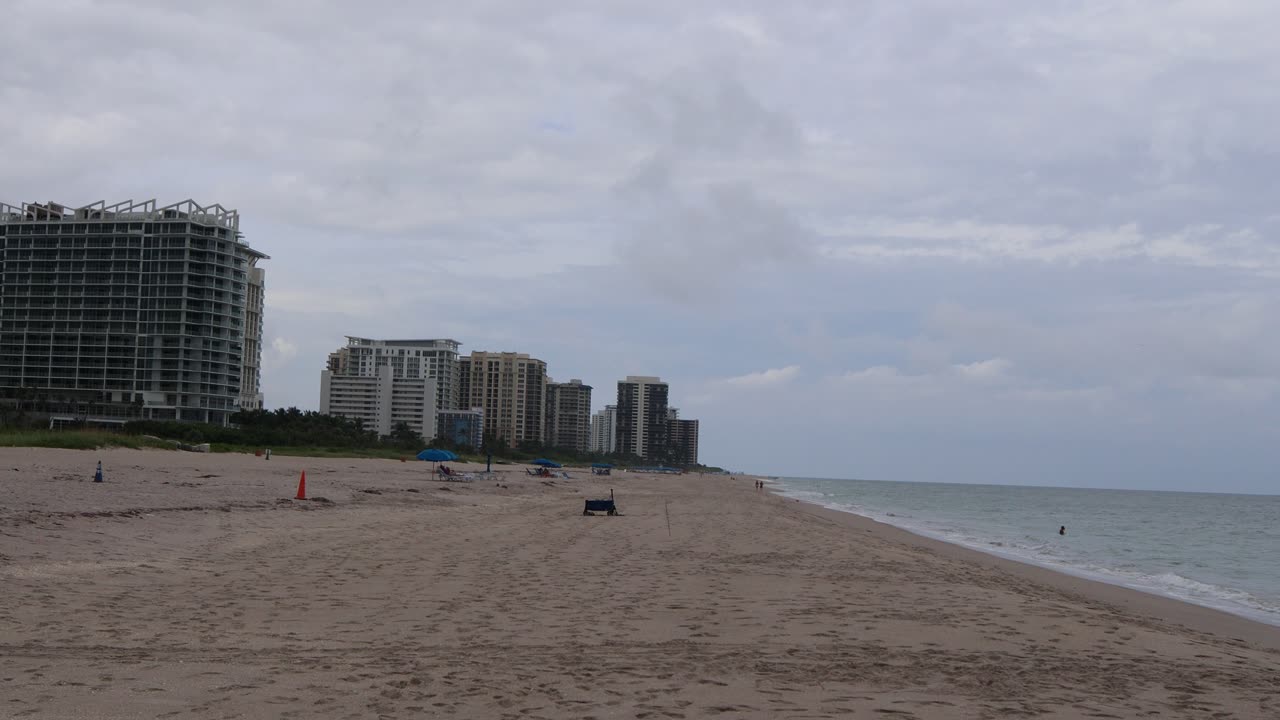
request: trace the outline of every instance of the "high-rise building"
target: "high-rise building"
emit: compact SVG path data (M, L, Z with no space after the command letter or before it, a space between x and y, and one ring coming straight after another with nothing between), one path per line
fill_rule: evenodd
M695 419L682 419L674 417L668 421L668 433L670 453L669 460L680 466L693 466L698 464L699 421Z
M327 370L321 372L320 413L361 421L365 430L372 430L382 437L390 435L398 424L403 423L428 441L436 436L436 403L438 384L433 378L395 379L392 366L382 365L376 368L372 375L339 375Z
M553 447L570 449L580 452L588 452L590 444L591 394L592 386L584 385L580 379L573 379L566 383L548 382L546 388L547 403L546 444Z
M348 336L346 346L329 355L327 369L338 375L373 377L378 367L385 365L392 367L394 379L430 378L436 380L437 392L435 404L438 409L456 409L465 406L459 404L459 377L458 356L459 342L451 339L378 340L360 337Z
M403 422L426 439L437 437L437 410L457 408L457 351L460 343L451 339L381 340L349 336L347 345L330 354L326 369L321 372L321 413L357 419L383 436L390 434L397 423Z
M460 374L459 393L461 406L483 408L485 431L503 445L514 447L525 441L545 443L546 363L526 354L511 352L472 352L470 356L459 359Z
M645 376L630 376L617 383L617 414L615 452L637 456L650 460L660 460L665 457L667 428L668 386L657 377Z
M594 414L591 419L591 438L590 451L609 454L615 452L616 440L617 405L606 405L604 409Z
M220 205L202 206L190 200L163 207L152 200L69 207L53 203L0 204L0 395L37 402L53 413L91 421L117 421L134 418L225 423L245 404L260 404L259 372L262 271L256 264L269 256L250 248L239 231L239 214Z

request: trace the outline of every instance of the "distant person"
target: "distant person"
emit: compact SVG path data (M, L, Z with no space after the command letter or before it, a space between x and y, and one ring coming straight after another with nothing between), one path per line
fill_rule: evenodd
M1060 526L1059 533L1060 536L1065 536L1065 526Z

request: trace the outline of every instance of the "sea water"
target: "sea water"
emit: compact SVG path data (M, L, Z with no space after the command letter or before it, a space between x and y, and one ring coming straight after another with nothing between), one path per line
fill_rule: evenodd
M1083 577L1121 585L1223 610L1270 624L1280 625L1280 496L821 479L779 478L770 481L780 494L835 509L862 515L926 536Z

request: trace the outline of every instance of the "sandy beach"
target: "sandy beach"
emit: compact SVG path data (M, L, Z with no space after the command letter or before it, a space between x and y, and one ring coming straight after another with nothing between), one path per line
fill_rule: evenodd
M404 718L438 716L485 718L1280 718L1280 628L988 556L755 490L752 478L630 475L538 479L511 465L484 483L430 481L428 463L116 450L96 452L5 448L0 460L0 718ZM605 497L614 489L622 517L582 517L582 498ZM312 499L292 500L302 470ZM90 482L100 458L107 482Z

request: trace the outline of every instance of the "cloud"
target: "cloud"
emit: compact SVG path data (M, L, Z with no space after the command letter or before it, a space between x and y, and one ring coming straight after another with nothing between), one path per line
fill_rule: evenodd
M733 13L722 13L715 16L712 21L713 25L756 45L773 45L773 40L758 18L753 16Z
M283 337L273 337L267 344L263 354L262 364L265 371L275 370L286 365L298 355L298 345L292 341Z
M792 365L784 367L768 369L726 379L724 383L731 386L749 388L758 388L773 387L790 383L800 374L800 367L796 365Z
M665 178L651 182L642 193L626 193L618 261L627 273L636 273L666 296L686 300L761 279L761 272L807 261L810 252L808 232L784 209L745 183L682 188Z
M1258 90L1280 85L1279 5L1273 2L1125 4L1094 0L1066 3L834 3L820 7L767 3L534 4L503 0L430 7L379 0L318 5L302 15L286 4L228 0L213 6L137 0L111 4L17 1L0 24L0 108L0 176L0 201L193 198L239 208L246 240L268 254L263 391L272 406L316 407L319 367L347 333L379 337L455 337L468 349L513 349L544 357L556 377L580 377L602 389L626 374L660 375L672 382L673 403L697 405L707 458L737 465L777 461L759 453L761 426L800 451L794 472L987 479L990 472L1129 469L1134 483L1217 474L1215 463L1169 454L1193 442L1232 450L1246 482L1262 488L1276 461L1280 351L1280 218L1274 202L1280 95ZM763 409L747 388L786 387Z
M996 379L1005 375L1011 364L1010 362L1002 358L994 358L967 364L954 365L955 370L963 377L975 380L986 381Z
M792 157L801 147L800 134L788 116L766 107L729 74L711 69L677 74L663 83L641 83L617 100L618 109L648 153L616 187L613 215L619 265L665 296L685 302L730 288L779 264L801 264L812 256L812 234L774 191L777 158Z
M947 260L970 263L1025 262L1074 265L1089 263L1143 261L1206 268L1226 268L1274 276L1280 273L1280 248L1251 228L1228 228L1215 225L1199 225L1156 236L1143 233L1135 224L1106 228L1070 229L1060 226L1038 226L980 223L968 220L944 222L926 221L849 220L839 227L828 228L819 253L829 259L874 262L924 260Z

